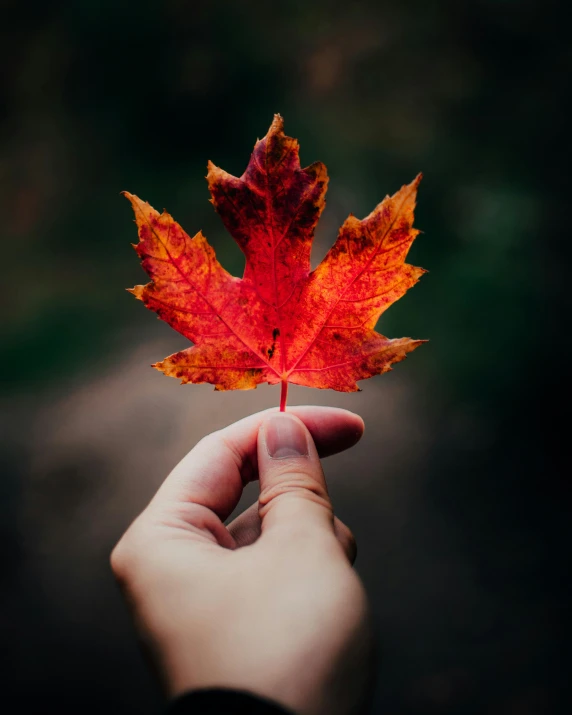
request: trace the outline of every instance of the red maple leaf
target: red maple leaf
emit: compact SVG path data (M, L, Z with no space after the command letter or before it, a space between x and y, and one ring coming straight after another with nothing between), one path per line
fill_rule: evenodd
M195 345L154 364L157 369L186 383L212 383L220 390L255 388L259 383L282 384L281 409L285 407L288 383L348 392L359 390L356 381L384 372L424 341L407 338L389 339L373 330L381 313L416 283L425 270L405 263L405 258L418 231L412 227L416 193L421 176L384 200L362 221L351 214L341 227L338 238L320 265L311 272L310 255L314 229L323 209L328 180L326 168L320 161L301 169L297 141L283 134L283 119L277 114L265 138L257 142L244 175L238 179L209 162L207 179L214 207L245 255L246 265L242 280L224 270L201 231L191 239L166 211L161 214L132 194L125 193L134 208L140 241L135 247L152 282L130 289L133 294Z

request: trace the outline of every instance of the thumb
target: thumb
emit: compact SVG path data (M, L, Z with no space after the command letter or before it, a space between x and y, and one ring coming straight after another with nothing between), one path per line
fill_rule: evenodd
M258 460L260 487L259 506L262 534L272 530L298 531L312 531L316 529L334 534L334 520L332 507L320 461L312 437L302 421L292 414L274 413L267 417L259 428L258 439Z

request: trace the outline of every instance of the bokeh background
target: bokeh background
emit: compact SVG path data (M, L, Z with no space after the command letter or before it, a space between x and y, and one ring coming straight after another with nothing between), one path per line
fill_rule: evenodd
M223 2L91 0L38 3L2 0L0 147L3 326L1 423L4 467L0 483L1 624L7 657L1 673L26 712L150 714L161 712L162 698L140 655L108 565L110 549L174 464L206 433L259 409L277 405L279 387L216 395L210 386L182 386L148 367L186 342L123 290L146 279L129 244L137 240L130 207L119 192L126 189L171 212L190 234L202 228L228 269L241 273L242 257L208 202L205 178L207 159L240 176L256 138L264 135L275 111L284 115L287 133L300 139L303 164L324 160L331 176L328 202L316 238L314 261L321 259L349 211L364 217L380 199L423 171L416 223L423 231L409 257L431 272L380 320L384 334L431 339L390 374L363 383L363 393L349 395L292 388L291 403L338 404L363 415L367 434L352 452L327 460L326 471L336 510L358 536L358 567L372 599L382 655L373 712L393 715L448 714L532 715L572 711L566 690L570 662L568 629L571 494L565 416L570 301L566 275L571 256L567 212L570 167L569 88L572 54L564 3L502 0L360 1Z

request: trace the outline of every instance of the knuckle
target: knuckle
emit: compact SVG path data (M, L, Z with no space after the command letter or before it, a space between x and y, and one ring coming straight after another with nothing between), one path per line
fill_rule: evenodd
M110 564L112 572L116 579L120 582L127 580L127 576L129 569L129 563L128 550L125 546L125 537L123 537L116 545L113 549L110 555Z
M314 478L307 474L299 472L281 474L279 480L267 485L261 490L259 498L259 504L262 508L275 500L287 494L294 495L320 503L329 508L331 508L328 494L324 486Z
M332 511L331 505L328 497L309 489L304 485L293 483L289 483L291 484L270 489L261 492L259 499L259 515L262 520L270 510L280 505L282 509L286 510L286 505L290 503L293 511L296 511L296 505L301 501L312 503L330 512Z
M354 564L357 554L357 543L354 535L350 528L336 516L334 524L334 528L337 539L347 556L351 564Z
M141 541L138 526L138 520L136 520L123 535L113 549L110 555L110 564L113 575L119 584L123 587L129 584L132 579L134 571L137 567L138 555L141 550L139 542Z
M204 448L208 450L212 448L217 441L218 443L220 436L219 438L220 431L215 431L204 436L198 441L194 448L200 450Z
M346 551L351 564L353 565L357 557L358 548L356 539L352 531L348 528Z

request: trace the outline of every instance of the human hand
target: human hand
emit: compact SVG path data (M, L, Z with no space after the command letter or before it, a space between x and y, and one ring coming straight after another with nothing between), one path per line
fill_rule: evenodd
M334 517L319 458L348 448L358 441L364 429L361 418L345 410L319 407L297 407L283 413L268 411L253 415L202 439L168 476L149 505L124 534L112 554L112 568L127 598L140 634L158 668L170 697L189 690L219 687L250 691L305 715L357 713L370 681L371 641L367 600L363 587L351 564L355 556L355 543L349 529ZM236 507L246 482L260 478L260 500L226 527L223 522Z

